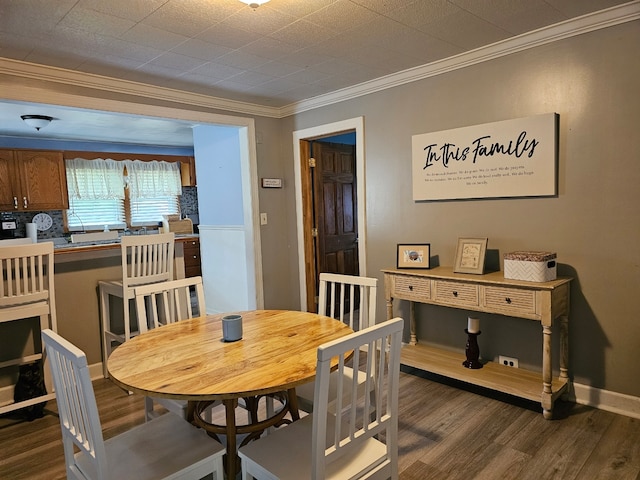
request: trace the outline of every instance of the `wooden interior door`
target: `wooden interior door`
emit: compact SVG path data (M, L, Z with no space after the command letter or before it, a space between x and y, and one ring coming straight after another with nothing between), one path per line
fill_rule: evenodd
M348 275L359 275L356 179L356 167L355 146L315 141L312 144L312 153L316 163L313 169L313 209L316 232L315 239L316 277L322 272L336 273Z

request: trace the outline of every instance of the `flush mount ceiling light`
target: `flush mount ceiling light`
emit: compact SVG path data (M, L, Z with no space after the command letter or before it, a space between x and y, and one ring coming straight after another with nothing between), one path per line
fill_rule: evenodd
M26 124L34 128L38 131L42 128L46 127L54 119L50 116L36 115L22 115L21 118Z
M241 2L246 4L250 6L251 8L255 9L259 7L261 5L268 2L270 0L240 0Z

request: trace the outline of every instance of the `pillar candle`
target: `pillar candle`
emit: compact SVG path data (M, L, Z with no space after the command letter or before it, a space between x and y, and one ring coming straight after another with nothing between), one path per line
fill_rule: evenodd
M469 333L478 333L480 330L479 319L477 318L468 317L468 327L467 329Z

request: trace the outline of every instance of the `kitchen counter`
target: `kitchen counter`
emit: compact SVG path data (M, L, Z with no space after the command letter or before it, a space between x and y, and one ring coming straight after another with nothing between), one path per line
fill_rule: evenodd
M112 240L103 240L75 243L70 243L65 237L51 239L53 240L54 246L54 251L56 255L61 254L75 253L93 251L98 251L120 249L120 238ZM198 234L175 234L175 242L184 242L198 237Z

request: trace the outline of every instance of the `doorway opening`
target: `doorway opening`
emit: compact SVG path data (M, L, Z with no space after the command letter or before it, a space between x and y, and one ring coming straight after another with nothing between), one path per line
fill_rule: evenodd
M363 117L352 119L294 132L294 161L295 175L301 309L316 312L317 306L318 277L320 272L342 273L352 275L366 275L366 242L364 162ZM356 141L346 141L341 137L345 134Z
M223 258L224 264L211 275L205 275L204 281L211 284L223 285L235 294L242 306L228 310L264 308L264 297L258 199L258 188L257 159L255 139L255 119L248 117L242 117L190 110L188 106L178 108L127 102L89 96L64 94L53 90L35 90L25 86L18 85L5 93L0 100L6 100L55 106L67 109L89 110L106 114L134 116L141 119L154 118L187 122L193 126L206 125L222 129L232 129L237 133L238 153L232 160L239 162L241 191L243 208L242 219L230 228L226 225L213 225L215 238L212 234L209 242L205 235L201 236L201 250L203 263L215 263L219 259L214 257L220 250L217 246L229 244L226 238L217 238L228 233L237 237L234 244L243 246L242 252L234 257L227 256ZM228 280L227 272L233 272L238 283L233 285ZM242 258L242 265L231 264L228 258ZM200 214L201 233L207 229ZM205 185L206 177L198 173L198 180ZM219 297L230 298L231 294L225 297L224 292L216 292ZM208 302L212 305L218 305L212 301ZM196 170L201 170L196 164Z

